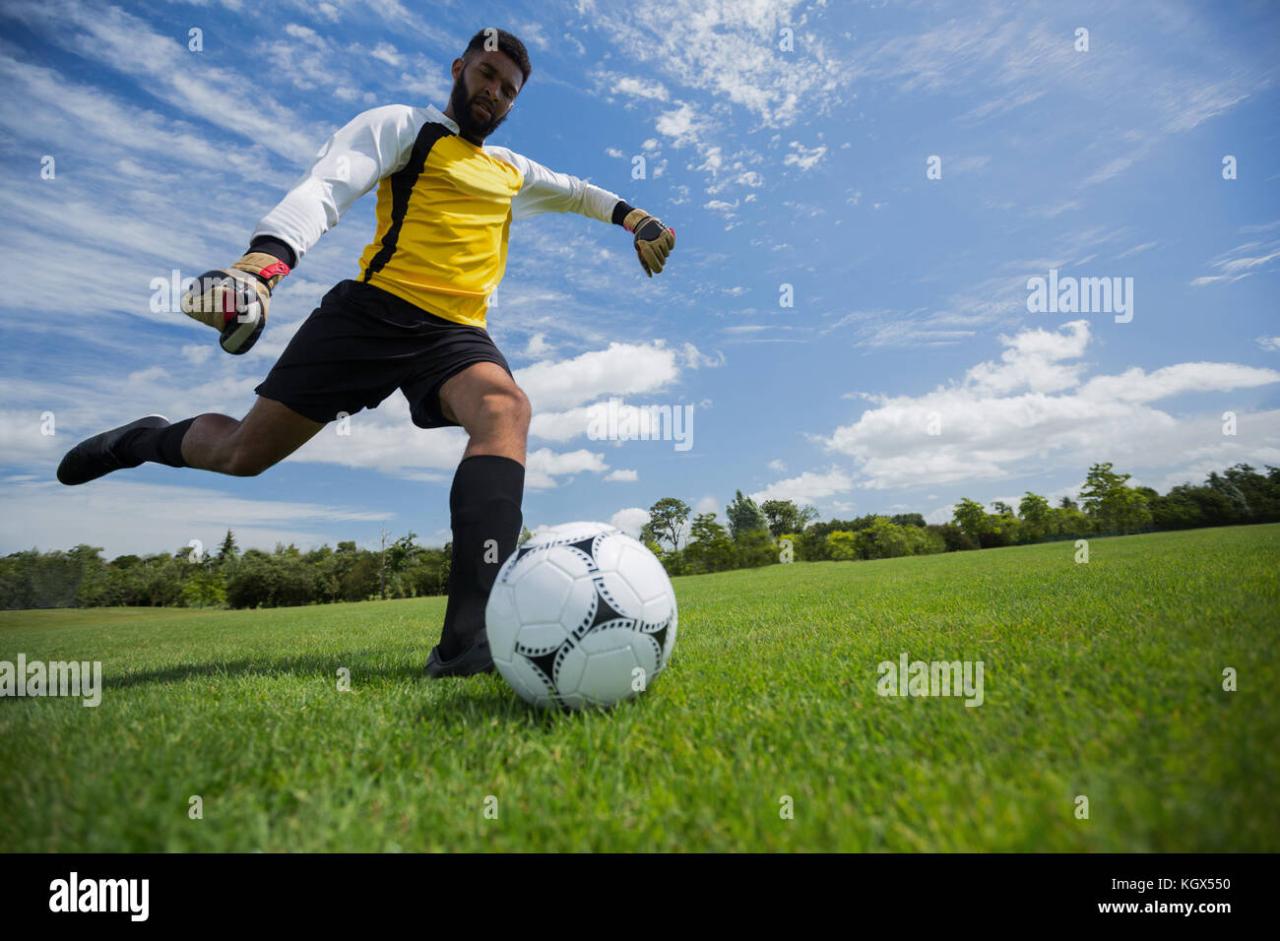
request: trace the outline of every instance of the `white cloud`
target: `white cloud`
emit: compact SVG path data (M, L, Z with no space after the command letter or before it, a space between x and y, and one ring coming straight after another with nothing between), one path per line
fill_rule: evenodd
M182 357L194 367L205 363L214 353L214 343L184 343L182 349Z
M837 494L848 492L854 488L855 482L852 475L836 467L824 472L805 472L797 476L774 482L763 489L751 494L752 499L759 503L768 500L793 500L799 505L815 504Z
M603 479L608 482L634 482L638 480L638 474L636 470L632 469L616 469L607 474Z
M400 67L403 61L403 57L394 46L386 42L381 42L376 44L369 54L376 59L394 67Z
M529 20L522 20L512 24L511 30L523 40L527 45L531 45L542 52L551 48L551 42L544 33L542 23Z
M1062 362L1082 357L1089 340L1089 323L1082 320L1064 324L1062 329L1068 331L1028 330L1011 337L1000 337L1006 348L1000 364L985 362L970 369L966 376L967 383L984 392L999 394L1024 387L1034 392L1054 392L1076 385L1084 364Z
M725 359L723 353L717 353L715 357L702 353L693 343L687 342L680 347L679 360L683 366L694 369L705 367L715 368L724 365Z
M546 337L544 333L539 332L531 335L524 350L524 355L531 357L540 357L545 356L553 351L553 345L547 342Z
M527 456L525 484L527 489L547 489L558 485L558 477L586 472L601 473L608 469L600 454L584 450L560 453L546 448L542 448L528 452Z
M660 101L666 101L670 99L666 88L660 83L627 76L620 76L614 82L611 88L612 92L634 97Z
M636 507L622 509L614 513L610 519L610 525L638 539L643 526L649 522L650 516L648 510Z
M515 372L516 381L526 391L536 411L561 410L589 402L605 395L639 394L659 389L675 381L679 373L677 351L659 342L648 344L611 343L607 349L584 353L571 359L538 363Z
M662 135L671 139L674 147L679 148L692 144L698 144L706 130L706 122L696 117L693 106L686 102L681 102L677 108L661 113L655 123L655 129Z
M150 28L149 21L113 6L98 7L59 0L42 0L38 3L9 2L5 13L21 20L52 41L137 79L147 91L188 114L196 115L243 140L256 143L293 160L302 160L315 152L315 132L304 127L296 113L264 92L248 74L209 63L197 71L191 68L191 55L184 42Z
M590 11L594 25L613 38L627 61L647 64L678 85L707 93L713 100L723 100L747 110L768 126L789 124L799 116L803 105L824 115L840 103L839 91L850 74L830 52L821 32L806 28L802 0L753 0L749 3L670 3L635 7L628 5ZM793 28L793 50L779 48L782 27Z
M827 146L821 145L808 149L797 141L792 141L789 146L793 151L784 157L784 165L791 166L797 166L802 171L810 170L822 160L828 151Z
M1217 274L1196 277L1190 282L1192 286L1204 286L1221 283L1230 283L1241 280L1259 272L1280 257L1280 240L1267 243L1254 241L1236 247L1213 260L1210 264Z
M1089 338L1087 322L1066 323L1057 334L1037 329L1001 339L1006 348L1000 363L986 362L970 369L963 380L919 396L872 397L875 404L852 423L838 427L823 442L830 451L854 459L864 477L863 486L880 489L997 479L1066 466L1084 466L1107 459L1127 469L1176 466L1190 458L1212 459L1219 468L1239 460L1275 460L1280 454L1280 412L1239 413L1240 432L1236 437L1223 436L1219 412L1182 418L1152 407L1150 403L1183 394L1257 388L1280 381L1280 372L1228 363L1181 363L1148 372L1137 368L1082 381L1083 365L1069 361L1082 357Z
M709 513L718 513L720 510L720 502L715 496L707 495L697 500L692 508L694 515Z

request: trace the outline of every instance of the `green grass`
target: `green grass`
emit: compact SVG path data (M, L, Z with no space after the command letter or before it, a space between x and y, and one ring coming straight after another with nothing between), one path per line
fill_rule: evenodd
M681 631L671 669L641 699L608 713L541 714L524 707L496 676L428 683L419 672L443 615L443 598L257 611L107 610L0 613L0 658L103 660L107 686L98 709L58 698L0 700L0 846L9 851L193 850L198 851L625 851L1167 851L1280 850L1280 667L1280 525L1093 540L1089 564L1075 564L1072 543L872 562L796 564L677 580ZM905 652L920 660L983 660L986 702L876 696L877 664ZM203 797L204 819L188 819L189 796ZM1238 670L1238 692L1221 689L1225 667ZM352 691L336 691L338 667L351 669ZM1090 819L1075 819L1076 795L1089 798ZM794 820L779 816L783 794L794 800ZM486 796L498 798L498 819L485 819Z

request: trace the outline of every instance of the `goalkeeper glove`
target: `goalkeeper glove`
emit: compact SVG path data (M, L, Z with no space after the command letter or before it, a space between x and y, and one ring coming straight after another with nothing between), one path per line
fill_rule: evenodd
M286 263L266 252L249 252L228 268L205 272L182 298L181 305L182 311L200 322L219 330L221 347L228 353L243 354L255 344L266 324L271 291L290 270Z
M675 245L675 230L664 225L660 220L641 209L632 209L623 220L623 226L635 236L634 243L639 261L649 277L662 271L666 260Z

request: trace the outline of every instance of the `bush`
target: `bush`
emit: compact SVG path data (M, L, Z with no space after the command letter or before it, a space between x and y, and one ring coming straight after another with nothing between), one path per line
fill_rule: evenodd
M740 533L734 544L735 548L735 557L738 568L751 568L777 563L779 550L772 536L767 529L754 529Z
M827 534L825 540L825 558L835 561L849 561L859 558L856 534L852 532L840 530L836 530Z

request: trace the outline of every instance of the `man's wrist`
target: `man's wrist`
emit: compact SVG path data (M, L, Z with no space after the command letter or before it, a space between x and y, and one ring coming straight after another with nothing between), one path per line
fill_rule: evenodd
M260 235L253 239L247 253L255 253L259 252L269 254L283 262L291 269L296 267L297 260L295 250L286 243L276 237L267 235Z
M611 219L612 224L623 226L625 218L636 208L621 200L619 200L613 209Z

